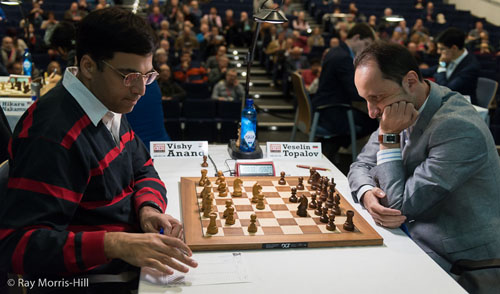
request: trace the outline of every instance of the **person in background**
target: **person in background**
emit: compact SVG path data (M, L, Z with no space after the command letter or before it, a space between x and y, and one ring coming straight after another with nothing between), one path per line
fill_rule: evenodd
M228 69L224 80L220 80L215 86L212 92L212 99L216 100L225 101L241 101L244 97L244 88L239 82L237 78L237 73L235 69Z
M464 45L465 39L465 33L459 29L451 27L442 32L436 39L438 52L440 55L439 64L428 69L422 70L422 74L426 77L432 76L439 85L445 86L464 95L470 96L472 104L476 104L476 93L477 81L480 70L480 65L475 56L467 51Z
M169 100L176 99L182 102L186 96L186 92L178 83L173 80L171 70L167 64L162 64L159 69L159 73L158 84L159 84L162 96L162 100Z

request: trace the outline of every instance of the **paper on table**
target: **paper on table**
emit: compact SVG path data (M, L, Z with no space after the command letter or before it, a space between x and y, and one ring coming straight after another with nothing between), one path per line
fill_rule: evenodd
M141 272L141 279L157 285L162 285L166 287L173 286L186 286L209 285L217 284L240 283L246 283L250 281L241 253L219 253L217 254L206 254L194 255L193 257L198 263L198 268L190 268L190 271L186 274L174 270L174 275L166 275L152 268L144 268Z

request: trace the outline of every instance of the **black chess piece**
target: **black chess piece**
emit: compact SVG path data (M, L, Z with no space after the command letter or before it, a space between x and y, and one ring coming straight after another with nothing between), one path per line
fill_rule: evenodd
M337 192L334 197L334 204L333 208L335 215L341 215L340 202L340 197Z
M280 174L280 178L278 182L279 185L286 185L285 174L285 173L283 170Z
M322 214L320 218L320 221L323 223L328 223L328 209L326 206L322 208Z
M310 175L307 182L310 184L312 184L313 180L313 177L316 172L317 171L313 168L310 168Z
M293 203L297 203L298 201L298 199L296 195L297 189L294 187L292 187L291 190L291 195L289 199L290 202Z
M326 224L326 229L330 231L335 231L336 229L336 227L334 221L335 219L335 215L332 213L330 213L329 216L329 220L327 226Z
M346 221L343 226L344 230L349 231L354 231L355 225L354 227L353 219L354 213L352 210L348 210L346 213L347 218Z
M300 198L300 203L297 210L297 215L303 217L307 217L307 213L308 201L306 196L304 195L303 194Z
M326 207L331 208L334 206L334 199L333 192L330 190L328 194L328 196L326 200Z
M322 202L323 201L319 200L317 202L317 209L314 211L315 215L322 215Z
M303 177L298 177L298 181L297 190L303 190L305 189L303 183Z
M316 193L313 193L311 196L311 202L309 204L309 208L316 209L317 207L316 196L317 198Z

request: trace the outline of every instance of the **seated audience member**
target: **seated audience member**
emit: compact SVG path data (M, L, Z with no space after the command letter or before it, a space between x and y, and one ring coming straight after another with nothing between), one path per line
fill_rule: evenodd
M320 60L316 59L315 59L311 61L311 65L310 68L301 70L301 75L304 81L305 88L309 91L309 88L313 81L319 78L321 70L321 64Z
M208 15L204 15L202 19L206 19L208 24L211 30L214 27L219 28L217 29L221 30L223 29L221 17L217 14L217 8L215 7L211 7Z
M313 30L312 34L307 39L307 43L309 48L314 47L323 47L325 46L325 42L323 36L322 38L321 30L319 27L315 27Z
M41 29L45 31L43 39L45 46L49 47L50 45L50 39L59 21L55 19L55 15L53 11L49 11L47 15L48 16L47 20L44 20L41 25Z
M285 64L286 71L290 73L299 70L310 68L310 65L308 60L306 56L302 55L302 49L296 46L294 47L293 47L286 59Z
M154 82L146 86L145 93L137 103L133 110L126 115L132 129L145 145L148 151L150 149L150 141L169 141L171 140L165 129L164 122L164 116L162 104L162 94L157 81Z
M351 105L353 101L361 101L354 83L354 70L353 63L354 57L375 40L375 36L371 27L364 23L361 23L354 26L348 33L346 42L341 42L338 47L330 49L324 58L321 68L318 90L312 99L312 104L314 109L321 106L336 103ZM338 150L342 146L346 147L350 144L350 139L348 135L350 130L345 109L339 108L329 108L321 111L318 126L323 132L338 135L337 138L325 142L325 153L328 157L333 159ZM377 128L377 121L371 120L366 113L354 110L353 113L357 137L361 138L370 134Z
M304 11L300 11L298 14L297 18L292 21L292 25L293 29L298 31L301 33L306 33L310 28L309 24L308 23L305 19L305 13Z
M500 160L491 134L483 119L461 94L422 78L416 62L404 46L386 43L375 43L360 54L355 61L355 83L359 93L367 102L370 117L380 119L379 128L372 135L355 162L351 165L348 178L353 197L361 202L379 226L395 229L404 223L414 241L449 274L453 263L461 259L481 260L500 257L500 210L498 206L500 202ZM451 275L470 293L497 293L500 288L500 269L466 271L460 276Z
M12 67L11 66L11 65L20 60L22 56L22 52L21 52L15 48L12 37L6 36L2 38L1 56L2 54L2 62L6 68Z
M168 64L168 55L164 48L158 48L155 52L153 59L154 68L157 69L159 69L161 65L166 64Z
M208 58L206 62L206 67L208 71L210 71L218 67L218 60L222 57L226 56L227 52L227 47L223 45L222 45L218 47L216 54L209 57Z
M210 70L208 74L208 82L210 86L211 87L212 87L219 81L225 78L227 70L228 70L229 66L229 59L225 56L221 56L218 60L218 65L217 67Z
M437 50L440 55L439 64L428 69L422 71L424 77L432 76L439 85L445 86L464 95L470 96L473 103L476 103L476 97L475 93L477 85L477 80L480 70L480 65L475 56L469 53L464 45L465 37L464 32L456 28L448 28L437 37Z
M161 14L160 7L156 6L154 7L153 7L152 11L148 16L148 20L149 24L154 28L152 29L159 30L160 28L161 23L163 20L163 15Z
M77 22L81 21L86 15L87 14L85 11L78 9L78 4L77 2L73 2L70 6L70 9L66 10L64 14L64 20L68 21Z
M196 262L190 258L191 250L182 241L182 224L164 211L167 206L166 190L156 171L146 148L131 128L124 114L131 111L155 77L152 65L152 54L155 47L156 36L146 21L132 13L118 8L107 8L90 13L79 25L76 42L78 66L66 69L64 79L42 99L37 100L21 118L13 134L9 163L9 182L0 207L0 225L2 232L0 243L0 271L22 274L25 279L58 281L72 277L97 277L83 291L87 293L128 293L137 288L139 269L144 266L152 267L166 274L173 274L173 268L187 273L188 267L182 265L196 266ZM82 290L74 287L55 287L48 290L61 293ZM46 293L48 288L36 284L29 290L38 293ZM118 280L124 283L105 284ZM165 234L158 234L162 227Z
M15 61L14 63L10 64L7 68L8 73L12 75L22 75L23 73L23 65L21 61Z
M195 33L191 30L193 25L189 22L185 20L182 31L179 35L175 41L174 47L176 51L181 51L181 50L186 48L193 49L197 49L199 48L199 44L196 37Z
M206 69L197 62L192 60L191 53L187 52L183 52L180 59L180 64L176 67L174 71L174 76L173 74L175 80L181 83L206 83L208 80L207 73Z
M182 102L186 96L186 92L178 83L173 80L170 67L166 64L164 64L159 67L159 74L158 83L160 87L162 95L162 100L169 100L176 99Z
M244 88L239 82L237 78L237 73L235 69L228 69L224 80L220 80L214 87L212 94L212 99L224 101L239 101L244 98Z

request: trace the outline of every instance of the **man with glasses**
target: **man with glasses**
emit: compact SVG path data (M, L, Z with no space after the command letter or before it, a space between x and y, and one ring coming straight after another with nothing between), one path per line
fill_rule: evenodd
M79 25L76 48L78 67L68 69L62 82L30 107L16 127L10 149L10 170L8 188L0 206L0 271L23 274L25 279L59 281L63 277L67 280L77 276L89 277L89 287L79 288L75 285L74 293L106 293L137 288L138 267L149 266L167 274L173 273L172 268L187 273L189 266L196 267L196 262L190 258L191 251L182 241L182 224L165 212L167 206L166 189L155 170L145 146L133 132L123 114L131 111L144 93L146 85L154 81L157 75L152 66L152 56L156 43L155 34L144 20L133 14L117 8L108 8L90 13ZM58 289L38 287L37 293L48 291L67 293L68 287ZM111 281L128 283L101 283Z

